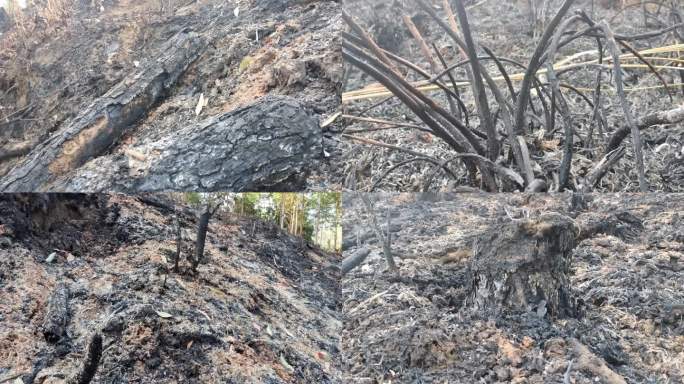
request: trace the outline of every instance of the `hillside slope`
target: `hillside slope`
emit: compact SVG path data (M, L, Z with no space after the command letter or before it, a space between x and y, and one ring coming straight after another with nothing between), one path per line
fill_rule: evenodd
M324 268L337 258L310 247L266 223L232 217L215 218L210 224L205 258L196 275L186 271L190 265L183 257L180 273L171 273L169 259L176 248L172 212L142 202L139 198L113 195L31 195L4 195L0 202L0 382L63 383L83 368L89 341L98 333L102 338L101 357L92 383L156 382L235 383L341 383L337 362L339 331L342 325L339 316L338 276ZM184 236L184 256L191 252L196 224L195 215L186 212L180 215ZM50 319L67 318L63 333Z
M599 194L588 196L572 210L570 195L474 194L379 194L377 208L382 212L391 208L393 249L399 269L396 275L387 271L381 247L359 217L365 217L363 204L350 198L345 203L345 241L348 255L357 249L357 233L361 246L371 249L369 260L342 278L343 313L342 358L346 380L350 382L447 383L681 383L684 378L684 241L683 222L684 194ZM578 303L578 315L550 318L544 306L530 300L527 310L498 313L496 308L473 309L469 303L475 239L484 234L497 233L509 223L535 219L550 211L570 218L587 237L579 242L573 252L568 275L572 298ZM593 234L594 223L605 224L603 229ZM529 255L513 254L523 260Z
M298 190L315 187L316 183L305 178L322 157L320 121L338 107L342 67L338 36L341 25L340 5L337 1L269 0L229 1L205 0L190 1L172 0L109 0L96 2L54 2L62 7L29 8L0 39L0 158L1 190L23 192L42 190L58 191L221 190ZM256 180L235 185L232 180L261 171ZM189 156L178 148L189 147L196 156Z

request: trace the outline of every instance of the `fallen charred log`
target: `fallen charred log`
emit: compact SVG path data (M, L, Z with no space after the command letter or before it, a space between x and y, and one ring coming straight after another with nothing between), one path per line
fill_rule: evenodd
M347 273L362 263L370 253L370 250L366 247L365 247L358 250L340 262L339 267L343 275Z
M122 136L126 130L146 115L149 109L166 96L166 92L171 88L185 71L199 56L205 43L198 34L189 30L184 30L170 39L162 49L163 56L150 61L139 70L112 88L104 95L97 99L72 122L31 151L26 158L8 173L0 185L0 191L11 192L33 192L46 189L50 182L82 165L92 158L100 155Z
M68 177L56 181L49 189L61 191L86 191L90 192L107 191L132 192L175 190L192 191L214 191L218 190L249 191L279 190L286 191L302 189L309 173L322 153L322 134L314 113L293 98L280 96L267 96L252 104L211 118L200 123L183 128L173 137L167 137L141 148L136 155L123 154L100 157Z

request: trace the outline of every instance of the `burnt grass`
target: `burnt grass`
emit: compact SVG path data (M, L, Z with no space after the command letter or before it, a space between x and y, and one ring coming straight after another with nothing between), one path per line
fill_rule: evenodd
M179 273L173 273L171 258L176 248L172 209L149 201L171 203L170 194L139 198L120 195L5 195L0 198L0 382L57 383L73 377L84 365L88 341L95 335L101 335L102 351L92 383L160 382L219 383L342 383L338 365L340 320L339 277L329 265L337 262L338 257L319 250L265 222L223 213L210 221L204 261L193 275L187 255L192 253L198 214L180 204L178 209L182 226L183 250ZM47 318L63 319L64 331L46 333ZM64 300L60 295L68 297L66 308L60 309Z
M340 119L325 139L326 149L331 155L329 172L335 184L352 190L369 191L372 186L375 191L451 191L462 185L481 188L468 181L461 160L450 161L449 166L455 177L449 176L433 164L419 161L402 165L380 180L393 166L417 156L395 150L373 146L340 136L340 132L410 149L443 161L452 159L455 152L437 137L414 129L356 121ZM374 39L380 47L411 61L431 74L430 65L421 53L419 45L408 31L402 20L403 15L409 16L429 45L433 42L449 64L462 61L453 42L439 26L411 0L389 2L345 0L343 7ZM477 44L489 48L499 57L527 65L546 25L560 6L561 0L543 2L549 6L546 15L539 17L536 26L525 7L526 1L465 1L472 33ZM575 134L570 186L574 188L603 155L602 151L611 133L625 124L625 116L616 93L611 71L602 71L602 106L607 125L601 134L593 118L593 108L576 92L563 88L574 123ZM680 123L668 126L655 126L642 131L642 137L646 178L651 191L682 192L684 185L682 147L684 143L684 125ZM654 10L645 16L640 6L604 8L601 1L577 0L565 17L570 18L575 10L584 10L594 21L607 20L616 34L631 35L660 30L679 21L667 9ZM560 114L556 115L554 132L544 134L542 106L534 96L534 109L541 120L529 119L526 137L535 175L551 182L558 173L564 143L563 120ZM419 118L403 105L396 97L377 106L385 97L344 102L342 108L346 114L424 126ZM637 117L656 111L673 109L682 105L684 99L681 87L672 87L672 101L664 89L646 89L627 93L626 97L632 113ZM594 190L601 192L639 191L631 140L628 136L623 144L628 152L608 173ZM592 67L558 74L561 82L578 88L589 101L593 101L593 92L597 83L597 70ZM359 90L377 81L346 61L344 92ZM650 72L632 68L624 68L625 87L654 87L661 84ZM682 43L680 35L667 34L648 39L629 42L638 51L650 48ZM594 38L581 38L560 49L557 56L557 62L576 53L597 49ZM460 87L460 95L468 110L470 125L476 128L480 125L471 87ZM660 70L663 80L672 84L681 84L680 70ZM449 111L443 92L428 92L428 96ZM493 78L501 75L497 67L490 60L481 62ZM504 62L508 75L524 72L521 68ZM424 79L400 66L410 82ZM466 73L461 69L453 72L456 81L466 81ZM506 83L500 81L499 86L506 99L511 101ZM499 107L489 90L488 98L495 115ZM439 15L445 20L440 1L430 1L435 5ZM505 130L499 115L497 128L502 138ZM511 82L517 93L520 87L520 80ZM514 163L506 154L503 158L504 165ZM369 132L363 130L385 128Z
M682 283L684 279L684 197L680 194L600 194L584 196L580 205L570 195L474 194L374 194L378 212L391 208L392 250L399 268L396 274L389 272L382 256L382 249L366 225L367 216L361 202L349 196L345 201L345 256L358 249L357 243L371 249L370 258L342 278L343 315L342 358L347 383L562 383L567 372L569 383L615 383L586 362L587 352L579 353L577 345L588 348L594 362L599 362L629 383L682 383L684 379L684 297ZM585 230L613 215L626 218L581 240L572 253L569 277L572 297L578 304L578 316L551 317L536 310L498 311L494 308L474 309L467 305L471 248L476 237L512 221L538 217L544 213L558 213L569 217Z

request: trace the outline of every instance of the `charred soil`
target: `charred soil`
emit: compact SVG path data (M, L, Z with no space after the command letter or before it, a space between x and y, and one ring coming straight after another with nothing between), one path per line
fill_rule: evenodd
M338 275L325 267L338 258L314 248L266 223L232 216L218 217L210 222L204 260L194 275L184 255L192 254L196 215L179 207L184 247L180 273L171 272L171 256L176 251L173 211L144 199L113 195L6 195L0 199L0 242L0 382L47 383L77 382L90 375L93 383L155 382L238 383L341 383L338 365L338 340L341 327Z
M681 383L684 378L684 316L683 309L684 253L683 220L684 196L612 194L578 197L526 195L377 194L377 207L392 209L391 232L398 273L388 272L381 248L358 218L366 215L361 203L352 199L345 201L345 256L361 246L372 250L366 262L343 277L342 284L344 327L342 338L343 368L349 382L368 383L563 383L650 383ZM542 215L562 216L574 223L577 243L571 254L566 278L577 314L554 314L552 306L530 300L526 304L502 310L497 300L513 300L517 297L497 296L500 281L492 284L486 307L473 306L473 284L489 260L477 260L477 255L495 257L481 250L501 246L499 237L506 237L507 228L517 223L524 229L523 239L539 238L540 244L546 231L555 231L552 226L529 225ZM535 252L525 246L510 244L511 261L494 267L504 269L519 265L531 256L516 251ZM532 268L542 269L536 259ZM481 241L494 239L489 246Z

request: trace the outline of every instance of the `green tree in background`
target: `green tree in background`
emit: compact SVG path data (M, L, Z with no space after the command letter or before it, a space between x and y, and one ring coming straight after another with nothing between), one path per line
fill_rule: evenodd
M341 208L341 194L336 192L288 193L200 193L193 192L183 194L183 200L199 210L199 214L204 213L210 208L214 207L219 211L230 211L242 217L253 217L276 224L283 230L317 245L326 250L337 251L341 249L341 230L340 226Z
M236 194L235 199L235 212L242 216L258 216L258 212L255 207L257 203L260 199L262 194L260 193L255 193L244 193Z

